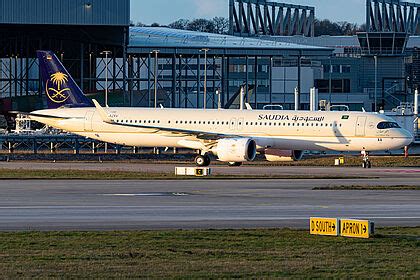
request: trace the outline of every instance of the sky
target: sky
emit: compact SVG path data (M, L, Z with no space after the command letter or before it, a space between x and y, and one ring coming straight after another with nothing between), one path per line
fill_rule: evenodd
M216 16L228 17L228 6L229 0L131 0L131 19L135 22L141 22L145 24L151 24L155 22L164 25L168 24L182 18L186 19L201 18L212 18ZM287 0L278 2L312 6L316 7L316 17L322 19L329 19L335 21L346 21L361 24L365 22L365 6L366 0Z

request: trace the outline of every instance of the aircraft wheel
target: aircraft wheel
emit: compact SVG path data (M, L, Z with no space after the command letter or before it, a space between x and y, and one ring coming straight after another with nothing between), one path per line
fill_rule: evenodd
M199 167L205 167L209 165L210 163L210 158L208 156L198 155L197 155L194 160L196 165Z
M233 167L238 167L242 165L242 163L240 162L228 162L228 166Z
M211 160L210 156L208 156L207 154L203 157L205 157L206 164L205 162L206 165L204 166L209 166L211 162Z

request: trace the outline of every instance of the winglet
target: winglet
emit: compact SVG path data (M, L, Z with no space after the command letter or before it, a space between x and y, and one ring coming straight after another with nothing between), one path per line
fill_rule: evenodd
M101 105L97 102L98 101L94 99L92 100L103 122L108 123L114 123L114 121L110 118L109 117L107 113L104 108L100 106Z

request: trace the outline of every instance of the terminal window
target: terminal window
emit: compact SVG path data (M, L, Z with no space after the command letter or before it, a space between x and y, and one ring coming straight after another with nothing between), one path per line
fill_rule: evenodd
M348 79L334 79L330 80L326 79L316 79L315 82L315 87L318 88L319 92L322 93L330 93L328 92L337 93L347 93L351 92L350 84L350 80ZM331 90L330 87L330 82L331 84Z

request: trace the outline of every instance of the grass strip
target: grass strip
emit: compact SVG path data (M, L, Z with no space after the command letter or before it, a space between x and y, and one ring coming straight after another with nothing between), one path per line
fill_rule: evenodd
M314 187L313 190L335 190L339 191L346 190L420 190L420 185L411 186L409 185L402 185L382 186L378 186L358 185L353 185L347 186L343 185L341 186L330 186Z
M262 164L270 166L299 166L322 167L330 167L335 166L335 159L339 158L339 156L320 156L316 157L315 156L311 157L307 157L302 160L298 161L284 162L252 162L247 164L254 165L258 165ZM406 158L402 156L369 156L373 167L420 167L420 156L413 156ZM361 167L362 161L361 156L350 156L346 155L344 158L344 167Z
M330 237L310 236L307 230L274 229L254 230L189 230L167 231L124 231L102 232L22 232L0 233L0 269L3 278L86 278L182 278L270 278L285 277L302 279L315 278L335 278L420 279L420 227L414 228L397 228L377 229L378 235L372 239L347 239L339 237Z
M374 178L372 177L362 177L356 176L352 177L338 176L324 176L310 175L306 176L298 175L267 175L263 174L259 175L214 175L207 177L177 176L172 173L152 173L123 171L101 171L79 170L37 170L15 169L0 169L0 179L5 180L200 180L233 180L256 179L260 180L281 179L355 179Z

